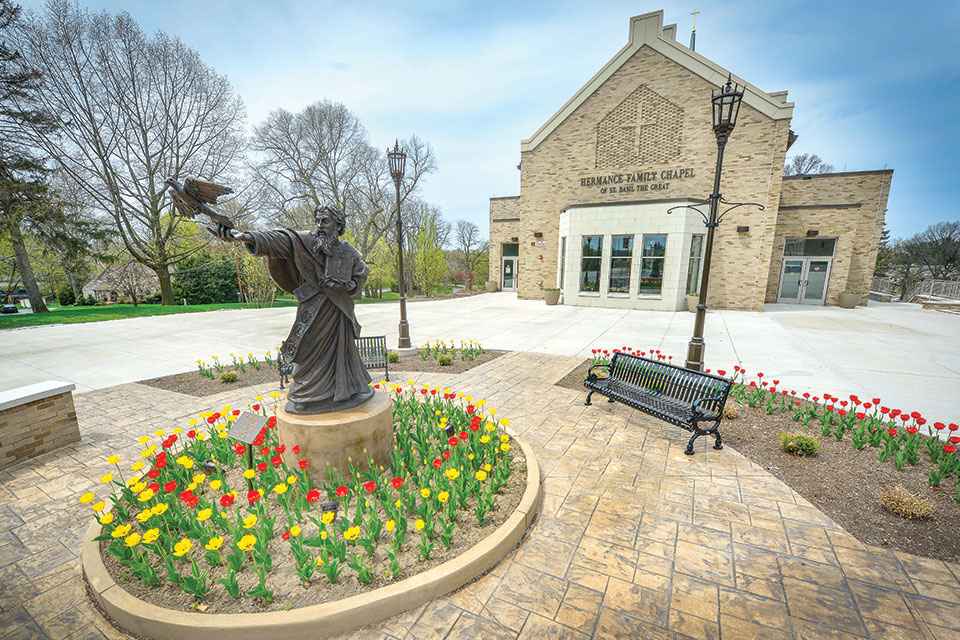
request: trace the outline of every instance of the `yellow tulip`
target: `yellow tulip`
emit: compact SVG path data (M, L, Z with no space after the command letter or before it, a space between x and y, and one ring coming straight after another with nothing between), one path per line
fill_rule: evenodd
M420 492L422 497L425 498L423 499L429 498L430 494L431 493L429 488L422 488Z
M100 478L101 483L108 483L112 481L113 479L113 475L112 473L108 473L104 475Z
M79 498L80 503L84 504L88 504L92 502L96 497L93 492L88 492L84 494Z
M153 490L148 487L148 488L143 491L138 497L138 501L142 502L146 502L153 498L155 494Z
M416 530L422 530L425 526L425 521L421 519L417 519L414 524Z
M504 442L500 444L500 449L504 452L509 451L509 450L511 446L508 442Z
M209 540L205 546L206 550L214 551L218 550L222 546L224 539L222 535L218 537L214 537Z
M128 535L131 531L132 525L128 524L118 525L111 533L112 537L119 539Z
M136 515L137 520L142 523L144 523L150 519L154 515L150 509L145 509L147 510L142 511Z
M317 567L322 566L324 561L323 561L322 557L320 557L318 556L316 563Z
M243 528L250 529L256 525L258 519L255 514L250 514L243 518Z
M249 479L255 478L254 477L257 472L253 469L248 469L243 472L243 474L244 478Z
M182 433L182 428L180 427L176 427L172 429L172 433L174 434L178 434L178 435Z
M345 530L343 534L344 539L351 541L355 540L359 537L360 531L360 527L356 526L352 526Z
M221 488L222 482L218 479L216 479L211 481L210 485L211 489L215 490L219 490Z
M140 542L141 538L140 534L136 533L132 533L125 538L124 542L127 547L133 547L137 546Z
M442 503L446 503L448 501L449 497L449 493L445 491L441 491L438 495L437 497L438 501Z
M484 470L489 473L492 469L492 466L488 463L484 465Z
M204 482L207 476L203 473L198 473L200 474L195 474L193 477L193 482L199 485L200 484Z
M181 557L188 553L192 547L192 542L187 538L182 539L174 545L174 550L173 554L178 557Z
M389 531L393 531L396 525L395 521L391 519L391 520L386 521L385 526L388 532Z
M99 501L91 505L92 509L95 511L99 512L103 510L105 506L105 502L103 501Z
M197 514L197 519L200 523L207 520L212 516L212 509L209 508L201 510Z
M334 512L330 511L325 511L321 516L321 522L324 524L330 524L333 520L335 516Z
M161 515L165 513L169 508L166 503L160 503L155 505L151 508L151 512L155 515Z
M165 435L165 430L163 429L159 429L155 431L155 435L159 437L161 437Z
M500 422L501 426L506 427L511 423L511 420L505 418L500 420Z
M106 459L109 464L116 464L119 460L119 456L117 455L112 455Z
M138 471L142 469L145 465L143 461L138 461L131 465L131 469L135 471Z
M290 530L291 536L296 537L301 533L301 529L299 526L295 525L294 526L290 528Z
M99 519L99 522L104 525L109 524L113 521L115 515L111 512L106 514Z
M287 491L288 487L285 483L279 483L274 487L273 491L279 495L283 494Z
M150 543L154 542L158 538L160 533L159 528L152 528L143 533L143 543Z
M138 442L140 442L142 444L146 444L149 440L149 436L146 436L146 435L139 438L138 437Z
M483 470L478 470L475 475L475 476L477 480L482 482L483 481L487 478L487 473Z
M458 478L460 474L457 469L452 468L446 470L445 474L450 480L454 480Z
M135 493L139 493L145 489L147 488L147 483L140 481L139 481L132 487L132 491Z

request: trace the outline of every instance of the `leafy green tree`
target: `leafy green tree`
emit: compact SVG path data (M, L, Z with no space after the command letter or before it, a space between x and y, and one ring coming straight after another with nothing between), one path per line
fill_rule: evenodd
M36 106L40 79L40 74L26 64L20 51L9 44L11 34L20 23L20 8L7 0L0 0L0 233L8 237L15 256L16 264L34 312L39 313L48 311L37 283L26 245L23 226L31 218L42 216L46 208L45 196L47 191L45 180L44 158L39 155L22 133L22 127L29 126L48 134L57 128L55 121L44 108Z
M890 232L885 222L882 228L880 240L878 246L878 253L874 272L877 277L885 277L888 272L894 267L895 257L893 249L890 244Z
M432 217L426 220L420 227L416 236L416 248L414 268L414 281L421 294L429 296L434 288L439 286L448 273L448 267L442 245L437 238L437 221Z
M236 302L238 289L235 263L226 254L214 258L208 251L200 251L179 262L173 277L173 294L177 300L186 299L188 304L204 304L228 302Z

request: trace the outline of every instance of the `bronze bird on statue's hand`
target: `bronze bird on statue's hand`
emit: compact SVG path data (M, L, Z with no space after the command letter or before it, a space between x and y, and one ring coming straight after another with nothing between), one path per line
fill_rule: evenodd
M232 188L192 178L186 178L183 183L171 178L164 181L170 188L170 195L176 209L184 216L191 219L198 213L206 215L215 223L221 224L229 228L233 228L233 223L230 219L208 205L215 204L218 197L233 192Z

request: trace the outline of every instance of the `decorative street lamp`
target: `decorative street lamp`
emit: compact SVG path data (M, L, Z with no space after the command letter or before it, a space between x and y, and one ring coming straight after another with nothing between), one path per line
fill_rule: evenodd
M396 188L396 228L398 243L398 284L400 299L400 320L398 330L399 337L398 344L398 349L407 349L411 348L409 329L406 311L405 282L404 276L402 222L400 211L400 186L404 176L406 154L400 147L397 139L393 150L387 149L387 154L390 172Z
M765 209L762 205L755 203L733 203L723 200L720 191L720 180L725 146L735 125L743 95L743 88L733 83L730 74L724 87L718 92L712 92L713 129L716 137L718 150L713 191L709 197L709 216L695 206L683 205L668 209L668 215L677 209L686 208L692 209L703 217L707 232L703 271L695 322L694 334L689 343L685 367L702 372L704 348L703 331L707 306L706 303L714 234L714 230L729 211L740 206L750 205ZM731 205L718 215L719 204Z

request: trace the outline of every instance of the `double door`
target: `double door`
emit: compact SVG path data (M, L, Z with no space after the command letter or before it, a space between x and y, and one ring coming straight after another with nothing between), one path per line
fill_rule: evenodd
M823 258L787 257L783 258L777 302L782 303L820 305L824 305L831 266L832 258Z

